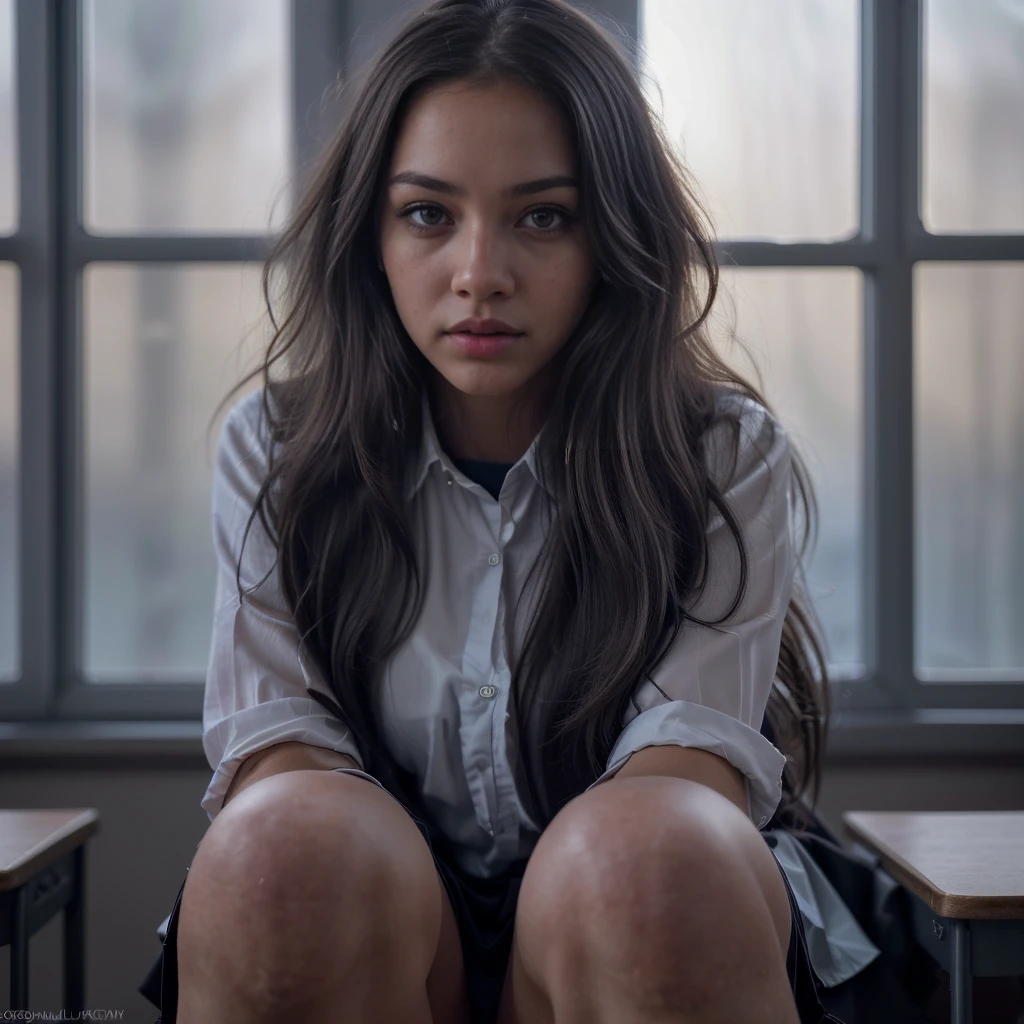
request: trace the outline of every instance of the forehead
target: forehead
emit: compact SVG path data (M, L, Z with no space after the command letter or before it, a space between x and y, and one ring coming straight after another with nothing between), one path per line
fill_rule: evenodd
M560 172L572 173L573 153L568 131L560 111L539 92L518 82L502 82L485 85L447 83L424 92L409 106L397 136L389 173L412 169L470 186L475 183L498 188L503 184Z

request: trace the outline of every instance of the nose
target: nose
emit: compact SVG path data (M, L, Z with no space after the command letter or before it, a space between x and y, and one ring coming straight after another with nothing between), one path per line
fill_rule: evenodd
M514 276L505 244L493 231L482 228L468 234L456 257L456 265L453 274L453 290L465 294L486 296L495 292L508 293L514 286Z

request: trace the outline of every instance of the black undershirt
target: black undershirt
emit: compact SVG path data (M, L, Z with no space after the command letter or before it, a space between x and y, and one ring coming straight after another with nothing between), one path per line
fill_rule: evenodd
M497 500L503 480L514 463L507 463L453 458L452 461L459 470L472 481L482 486Z

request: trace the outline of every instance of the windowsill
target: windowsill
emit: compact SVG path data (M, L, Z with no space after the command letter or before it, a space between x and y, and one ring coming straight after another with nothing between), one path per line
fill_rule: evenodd
M198 721L25 721L0 723L0 761L41 762L61 762L71 760L123 760L135 767L140 760L158 760L173 759L205 766L206 760L202 745L202 723Z
M932 756L983 759L1012 759L1024 763L1024 709L965 709L874 710L844 711L829 731L826 762L877 759L916 759Z
M826 763L876 759L915 760L930 757L1024 761L1024 709L937 709L908 712L845 711L829 733ZM156 763L178 762L181 767L200 768L206 766L200 720L182 721L29 721L0 723L0 762L17 762L42 767L71 761L115 762L124 767L154 767Z

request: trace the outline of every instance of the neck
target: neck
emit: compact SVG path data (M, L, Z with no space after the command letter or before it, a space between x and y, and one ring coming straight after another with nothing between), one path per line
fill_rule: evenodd
M519 460L527 450L543 424L546 413L546 404L532 396L528 398L519 393L508 395L468 395L452 387L448 381L442 378L431 402L440 444L452 458L512 464Z

